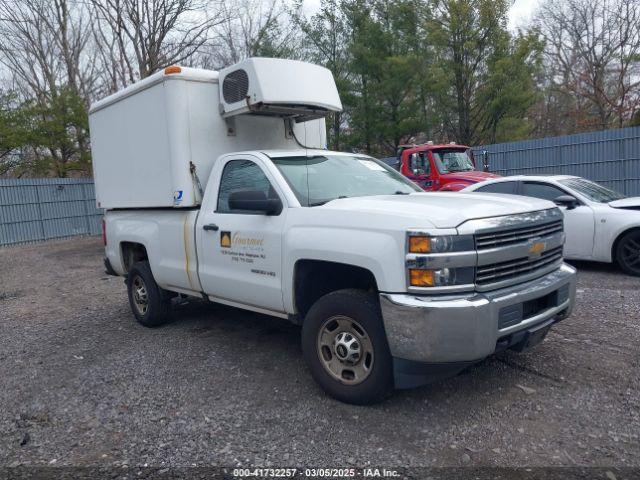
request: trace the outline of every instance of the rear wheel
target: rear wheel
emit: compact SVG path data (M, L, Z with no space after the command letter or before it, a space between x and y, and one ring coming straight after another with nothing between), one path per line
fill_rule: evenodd
M374 295L364 291L348 289L330 293L320 298L312 307L305 318L302 335L302 345L304 356L314 378L328 394L346 403L367 404L382 401L393 389L393 374L392 363L378 303Z
M636 276L640 276L640 230L635 230L624 235L617 244L616 253L616 260L620 267L628 274Z
M127 277L127 285L129 301L131 309L137 321L143 325L149 327L154 327L162 325L168 320L170 308L170 300L163 290L158 286L154 279L148 262L144 261L142 262L136 262L129 271Z

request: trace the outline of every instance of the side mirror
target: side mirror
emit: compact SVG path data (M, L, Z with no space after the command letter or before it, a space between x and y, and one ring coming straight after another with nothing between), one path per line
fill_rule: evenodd
M554 201L555 204L559 206L563 206L567 208L567 210L571 210L576 208L579 204L578 200L574 197L570 195L562 195L557 197Z
M265 192L258 190L242 190L240 191L232 192L229 197L228 203L231 210L241 210L259 212L263 213L266 215L278 215L281 213L283 206L281 200L278 198L267 198Z

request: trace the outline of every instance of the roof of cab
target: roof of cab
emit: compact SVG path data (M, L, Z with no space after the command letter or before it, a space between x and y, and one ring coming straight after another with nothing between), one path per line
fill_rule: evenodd
M288 150L263 150L260 152L271 158L292 157L307 157L329 155L337 155L357 157L363 157L369 155L357 153L351 153L318 149L302 149Z
M406 146L402 148L401 155L409 155L415 153L423 152L433 150L449 149L466 150L471 148L467 146L462 144L453 143L439 144L432 144L427 143L423 144L419 144L410 146Z

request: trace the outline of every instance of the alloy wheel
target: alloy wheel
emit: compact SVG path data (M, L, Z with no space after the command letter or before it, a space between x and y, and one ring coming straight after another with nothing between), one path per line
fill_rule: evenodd
M640 273L640 234L627 238L621 246L621 260L626 266L630 270Z

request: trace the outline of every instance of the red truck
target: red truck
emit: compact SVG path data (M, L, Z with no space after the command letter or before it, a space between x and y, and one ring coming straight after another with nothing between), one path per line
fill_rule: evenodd
M470 147L453 143L447 144L435 144L429 142L425 144L400 146L395 167L404 175L416 183L426 191L458 191L470 185L499 176L488 172L476 170L475 160L471 151Z

